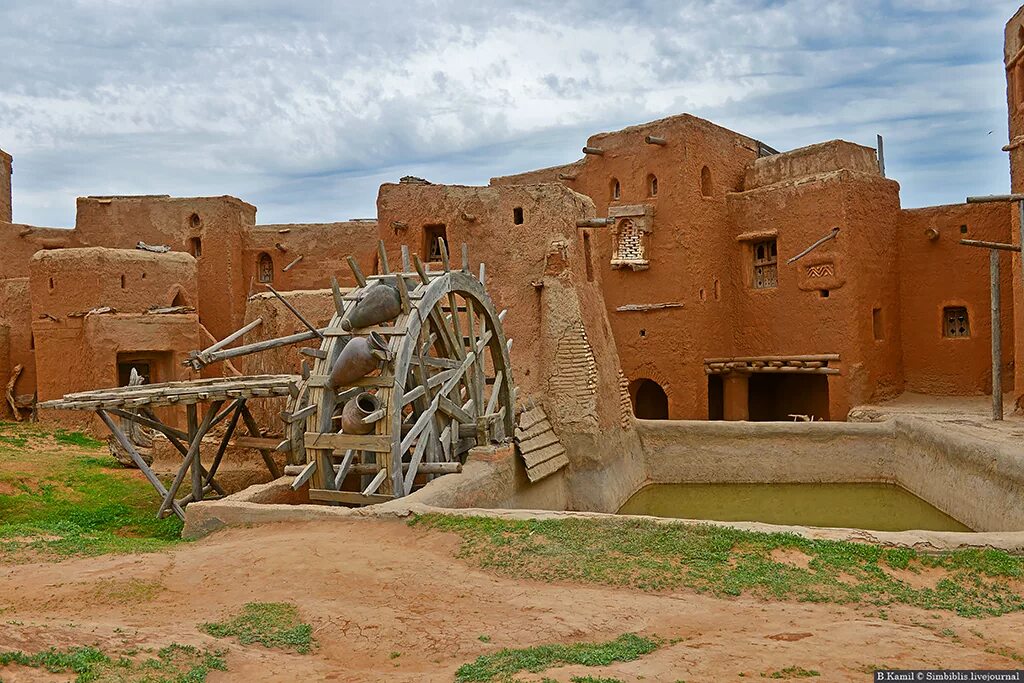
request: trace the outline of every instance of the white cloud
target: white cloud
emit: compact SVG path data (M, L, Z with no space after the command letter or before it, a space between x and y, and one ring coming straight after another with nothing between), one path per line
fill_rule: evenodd
M260 221L323 220L373 215L377 183L412 172L438 181L485 183L489 176L574 160L587 135L687 110L785 149L835 137L873 144L875 131L886 135L888 170L901 181L905 205L956 201L969 192L998 192L1007 188L1001 44L1003 23L1016 8L1007 3L922 3L711 0L523 2L281 2L266 0L131 2L14 0L0 8L0 146L15 154L15 219L40 224L72 224L75 195L108 193L235 194L260 207Z

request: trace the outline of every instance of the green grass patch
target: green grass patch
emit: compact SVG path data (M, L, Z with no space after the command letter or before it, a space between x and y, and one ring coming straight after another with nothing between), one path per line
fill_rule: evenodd
M908 549L889 549L869 544L807 539L791 534L766 534L710 525L661 524L650 520L599 520L595 519L509 520L431 514L410 518L410 526L456 533L463 539L459 555L481 567L513 577L545 581L571 581L655 591L688 588L721 596L753 595L766 599L883 605L898 603L926 609L948 610L967 617L998 615L1024 610L1024 598L1013 585L1024 579L1024 559L997 550L960 550L940 555L924 555ZM933 587L916 587L898 578L897 571L936 571L941 578ZM780 561L776 551L802 557L803 562Z
M570 678L571 683L624 683L621 679L605 677L583 676L574 676Z
M212 670L226 671L223 652L198 649L187 645L173 644L159 650L155 657L139 658L119 657L115 659L95 647L74 647L61 650L53 648L42 652L30 654L19 651L0 652L0 666L14 665L45 670L55 673L74 673L76 683L204 683Z
M227 621L200 624L199 629L217 638L234 637L243 645L258 643L268 648L277 648L305 654L309 652L315 643L310 624L301 623L297 608L289 603L263 603L253 602L245 605L241 614Z
M456 672L456 683L486 683L492 681L507 681L514 675L523 671L535 673L554 667L567 665L606 666L615 662L633 661L657 649L660 642L632 634L625 634L612 641L601 643L578 643L567 645L555 644L519 649L504 649L496 653L478 657L474 662L463 665Z
M17 562L44 559L59 559L70 556L156 551L180 542L182 523L174 516L157 521L155 514L159 501L158 495L138 471L123 468L109 454L104 443L77 432L49 431L37 425L0 422L0 560Z
M821 673L815 670L810 670L797 666L793 666L767 673L762 673L761 676L765 678L780 679L819 677Z

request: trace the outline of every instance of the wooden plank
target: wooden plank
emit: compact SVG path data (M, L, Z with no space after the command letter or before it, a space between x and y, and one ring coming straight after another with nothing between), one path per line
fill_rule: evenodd
M537 407L523 413L520 417L518 425L518 428L524 430L524 431L529 430L542 421L546 421L547 417L542 408Z
M394 499L393 496L380 494L368 495L362 495L361 493L348 491L336 491L325 489L310 489L309 494L310 500L365 505L377 504L387 502Z
M292 490L297 490L303 486L313 475L317 468L317 463L315 460L308 463L304 467L294 480L291 485Z
M552 427L549 421L545 419L535 424L528 430L517 428L515 435L515 439L520 442L524 443L547 432L552 432Z
M565 452L564 446L557 442L544 448L533 451L529 453L519 453L528 467L533 467L540 463Z
M569 464L568 458L563 454L550 459L535 467L527 469L527 477L532 482L536 482L557 472Z
M245 448L269 450L275 451L281 440L278 438L270 438L247 436L236 436L232 441L233 445L240 448Z
M350 449L377 452L390 452L392 445L392 437L387 435L363 435L308 432L304 434L305 443L307 448L314 448L340 450L346 450Z
M809 355L795 355L785 356L781 355L765 356L736 357L730 358L710 358L704 359L704 364L715 363L724 363L735 362L746 363L754 361L764 361L769 362L774 361L785 362L790 360L813 361L840 361L840 354L811 354Z

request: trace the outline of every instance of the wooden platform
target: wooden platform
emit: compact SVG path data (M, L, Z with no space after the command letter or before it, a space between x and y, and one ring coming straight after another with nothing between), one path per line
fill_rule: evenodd
M60 399L47 401L38 405L44 409L77 410L91 410L113 408L127 408L187 405L202 402L285 396L295 393L300 378L296 375L258 375L243 377L214 378L189 381L181 381L93 390L69 394Z

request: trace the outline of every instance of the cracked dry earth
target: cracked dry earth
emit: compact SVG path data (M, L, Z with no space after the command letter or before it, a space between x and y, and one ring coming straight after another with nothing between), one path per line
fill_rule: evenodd
M821 681L867 681L874 667L1013 669L1023 665L997 653L1002 648L1024 651L1024 613L980 620L898 606L886 608L764 601L750 598L719 599L685 590L659 593L584 585L520 581L476 569L455 557L461 541L453 535L410 528L403 521L352 520L227 530L166 553L77 559L57 563L0 565L0 650L40 651L48 647L94 644L113 654L131 647L160 647L173 642L226 649L228 672L212 672L208 681L453 681L457 667L485 653L549 643L604 642L630 631L670 641L640 660L603 667L568 666L518 677L536 682L545 676L564 682L575 676L615 677L624 681L715 681L754 677L790 667L819 671ZM319 646L308 656L210 638L196 624L236 613L249 601L292 602L313 627ZM38 670L0 669L0 679L8 682L70 679Z

